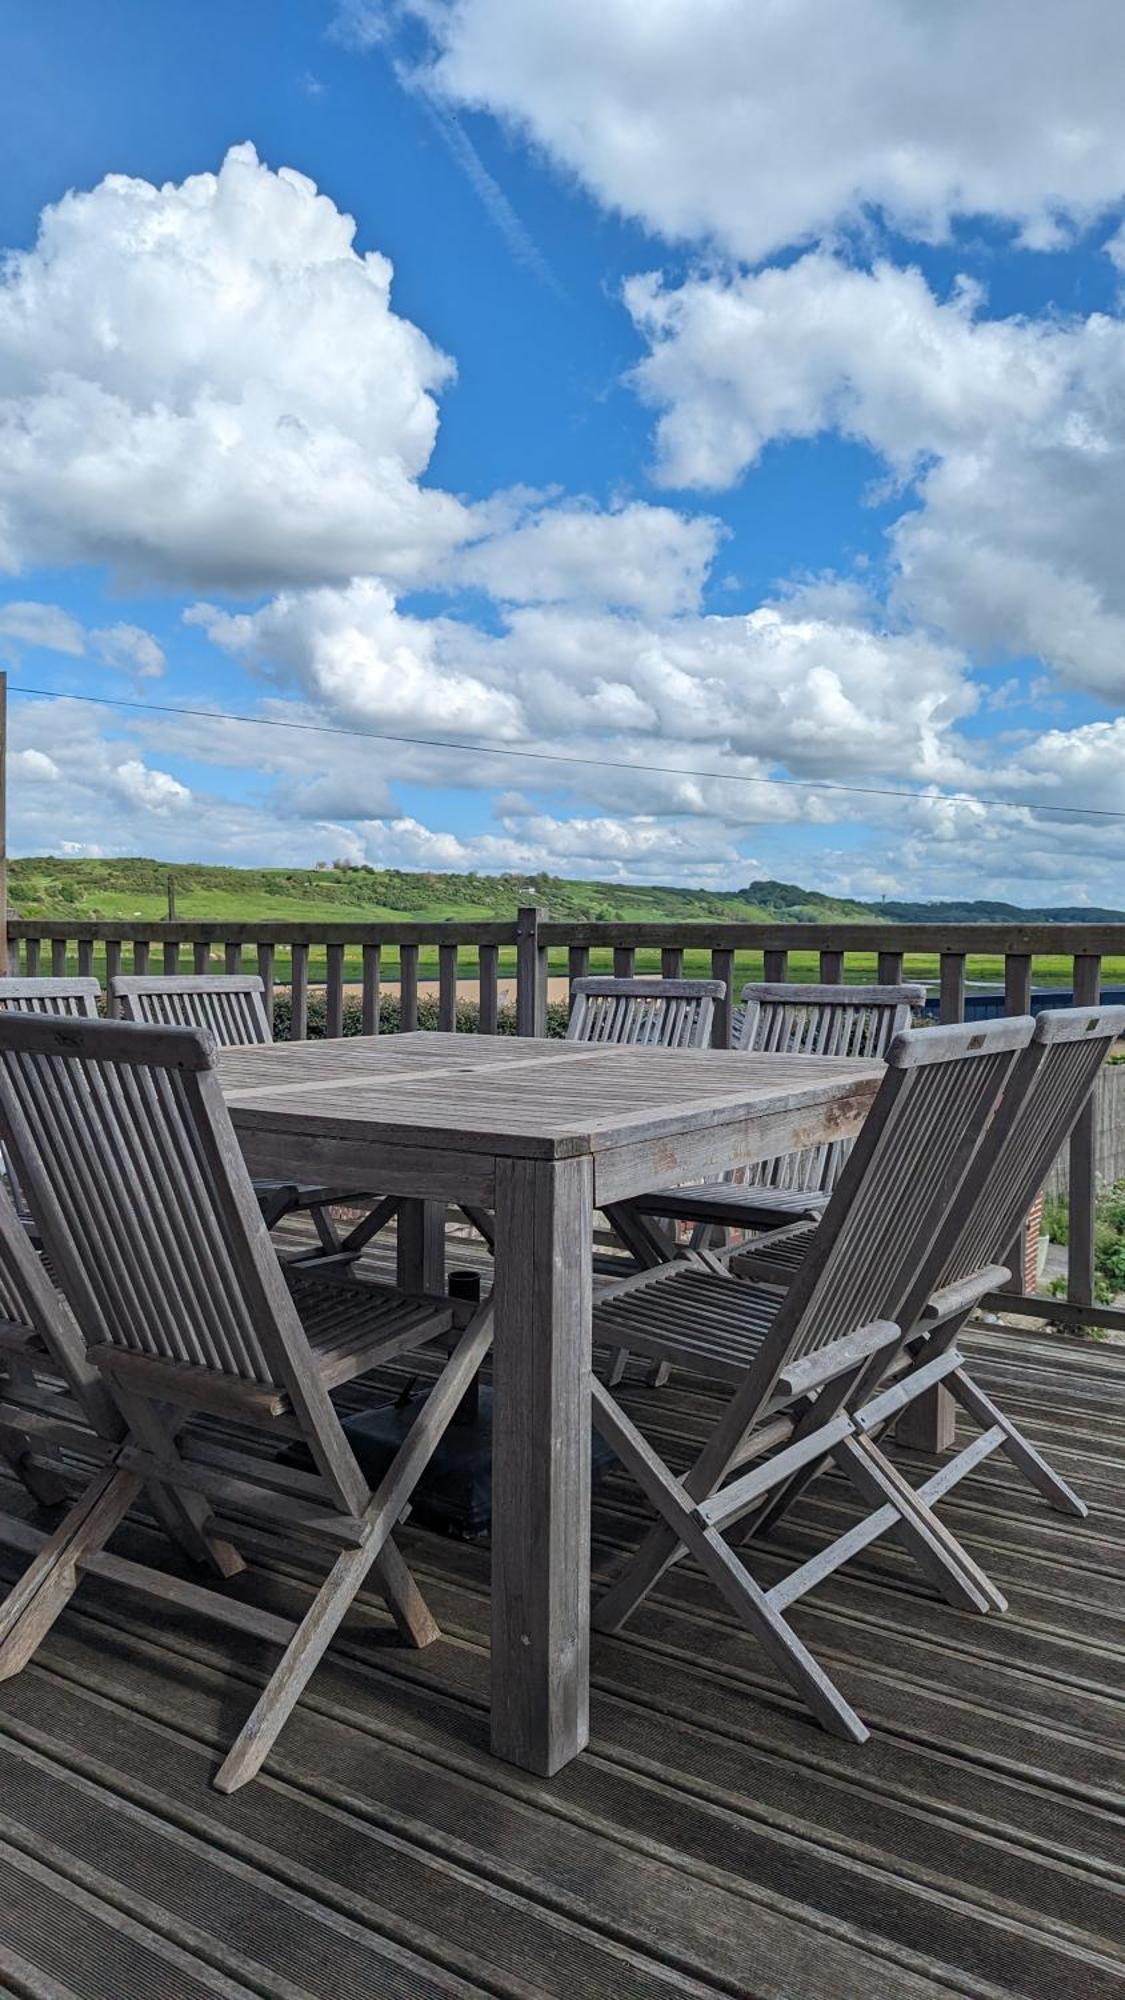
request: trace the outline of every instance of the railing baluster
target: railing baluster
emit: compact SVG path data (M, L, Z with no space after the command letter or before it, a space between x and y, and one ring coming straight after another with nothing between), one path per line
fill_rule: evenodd
M326 950L326 978L325 1031L328 1038L340 1038L343 1034L343 997L344 948L341 943L328 943Z
M635 962L636 954L635 947L628 945L615 945L613 951L613 976L630 978L635 975Z
M788 951L781 949L766 949L763 954L763 978L767 983L784 983L788 977Z
M239 941L229 940L224 943L224 969L227 976L240 974L242 970L242 947Z
M439 941L439 995L438 1024L440 1031L455 1032L457 1028L458 945Z
M664 978L682 978L684 965L684 947L663 947L661 953L661 973Z
M79 977L88 978L93 976L94 970L93 939L79 939L77 943L77 961Z
M485 943L478 947L478 1029L481 1034L495 1035L498 1031L499 995L498 974L499 952L495 944Z
M267 1020L272 1028L274 1012L274 944L262 941L257 947L257 960L258 974L263 984L263 1002Z
M179 971L180 948L178 942L166 940L163 945L163 971L166 976L174 975Z
M1097 1209L1096 1098L1092 1096L1073 1129L1069 1145L1068 1246L1068 1299L1085 1306L1094 1302L1096 1213ZM1096 1005L1100 995L1101 956L1085 954L1074 957L1073 989L1075 1005L1088 1006Z
M106 962L105 969L107 992L121 970L122 945L119 939L107 939L105 948ZM111 1017L117 1014L117 1005L115 1000L109 999L107 1003L107 1011Z
M26 940L26 976L31 977L38 977L40 970L40 948L41 940L33 935Z
M400 949L400 1032L414 1032L418 1026L418 948L416 944L401 944Z
M820 983L836 985L841 984L844 978L844 952L838 949L824 949L819 953Z
M547 951L540 941L539 932L542 913L536 906L521 906L517 916L517 1033L522 1036L545 1036L547 1027Z
M149 970L150 950L149 941L142 939L133 939L133 961L134 973L138 976L145 976Z
M716 1000L712 1025L712 1046L728 1050L731 1043L733 1016L733 991L735 955L732 949L713 949L711 955L711 977L723 982L725 987L724 997Z
M965 1015L965 998L966 988L965 973L966 963L965 956L960 953L942 953L940 959L940 1020L943 1024L963 1022Z
M585 945L572 945L568 951L568 980L569 984L568 1001L572 996L573 983L577 979L587 977L590 971L590 948Z
M1030 1010L1032 961L1030 956L1025 954L1008 954L1005 959L1005 1013L1010 1016L1018 1016L1026 1014Z
M8 941L8 960L9 976L19 976L21 969L21 942L18 937L10 937Z
M362 948L362 1032L366 1035L374 1035L379 1032L380 994L380 948L378 944L365 942Z
M209 972L210 964L210 947L208 942L204 940L196 940L193 945L193 971L195 975L205 975Z
M879 951L877 958L877 973L878 983L892 985L902 984L903 978L904 954L896 951Z
M67 939L56 937L51 940L51 976L57 978L65 978L67 971Z
M307 1038L308 1016L308 961L309 947L306 942L296 941L291 944L291 995L290 1040L303 1040Z

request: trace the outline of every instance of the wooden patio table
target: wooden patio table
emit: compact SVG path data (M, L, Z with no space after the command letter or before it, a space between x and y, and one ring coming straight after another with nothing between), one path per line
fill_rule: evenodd
M494 1462L491 1601L492 1745L495 1754L540 1775L552 1775L580 1751L588 1737L592 1229L595 1207L858 1131L878 1085L882 1063L847 1059L648 1049L423 1031L411 1034L267 1045L225 1051L220 1074L241 1143L253 1173L407 1196L399 1227L399 1282L419 1287L441 1283L440 1244L445 1207L452 1202L490 1210L495 1216Z

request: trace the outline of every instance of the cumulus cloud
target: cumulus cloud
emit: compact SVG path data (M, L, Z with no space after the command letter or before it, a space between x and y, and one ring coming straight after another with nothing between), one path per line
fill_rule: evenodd
M0 274L0 565L86 560L177 584L244 590L376 570L411 579L464 536L467 512L454 497L419 486L437 435L436 393L451 380L453 364L390 305L391 265L379 252L357 253L354 222L298 172L268 169L248 144L232 148L219 171L160 186L116 174L45 209L35 247L9 257Z
M0 650L4 650L4 642L10 642L6 650L11 651L11 646L28 646L78 656L85 651L85 634L78 620L58 606L32 601L12 601L0 607Z
M866 444L913 493L891 536L900 607L980 656L1035 654L1079 686L1117 698L1125 694L1125 576L1121 570L1119 525L1125 513L1125 320L1104 313L1074 320L984 317L981 294L962 284L946 301L936 297L919 273L883 263L862 272L821 251L757 274L699 276L671 289L654 277L638 278L627 288L627 303L651 348L634 377L641 395L658 410L657 445L660 476L678 485L720 486L739 478L768 442L834 431Z
M1009 222L1029 246L1048 248L1125 194L1125 133L1120 116L1120 80L1125 64L1125 13L1114 0L989 0L947 0L938 8L903 0L788 0L785 6L747 6L743 0L663 0L660 6L629 0L524 0L516 11L508 0L343 0L339 29L360 47L374 43L403 15L424 22L433 42L424 83L448 103L491 111L527 136L604 203L671 239L709 241L750 262L879 211L901 232L933 238L947 233L952 217L985 213Z
M492 534L464 552L453 574L501 602L595 604L660 616L694 609L724 530L718 521L705 515L686 516L670 508L633 501L602 510L589 501L567 500L530 507L507 528L498 524Z
M90 636L96 652L103 662L113 667L126 669L141 679L159 678L165 671L166 661L163 649L151 634L136 625L121 621L110 627L93 630Z

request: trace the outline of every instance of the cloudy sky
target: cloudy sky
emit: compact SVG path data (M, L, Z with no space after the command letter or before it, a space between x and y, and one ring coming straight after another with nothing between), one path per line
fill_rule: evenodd
M856 895L1001 895L1022 901L1125 900L1125 7L1108 0L651 0L484 0L102 0L0 1L0 660L11 677L11 845L17 850L302 863L339 856L404 867L512 869L731 887L768 874Z

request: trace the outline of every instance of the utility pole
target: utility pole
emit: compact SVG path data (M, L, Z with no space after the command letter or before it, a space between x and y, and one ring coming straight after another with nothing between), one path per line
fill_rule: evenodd
M7 721L7 673L0 670L0 976L7 976L9 968L6 824Z

